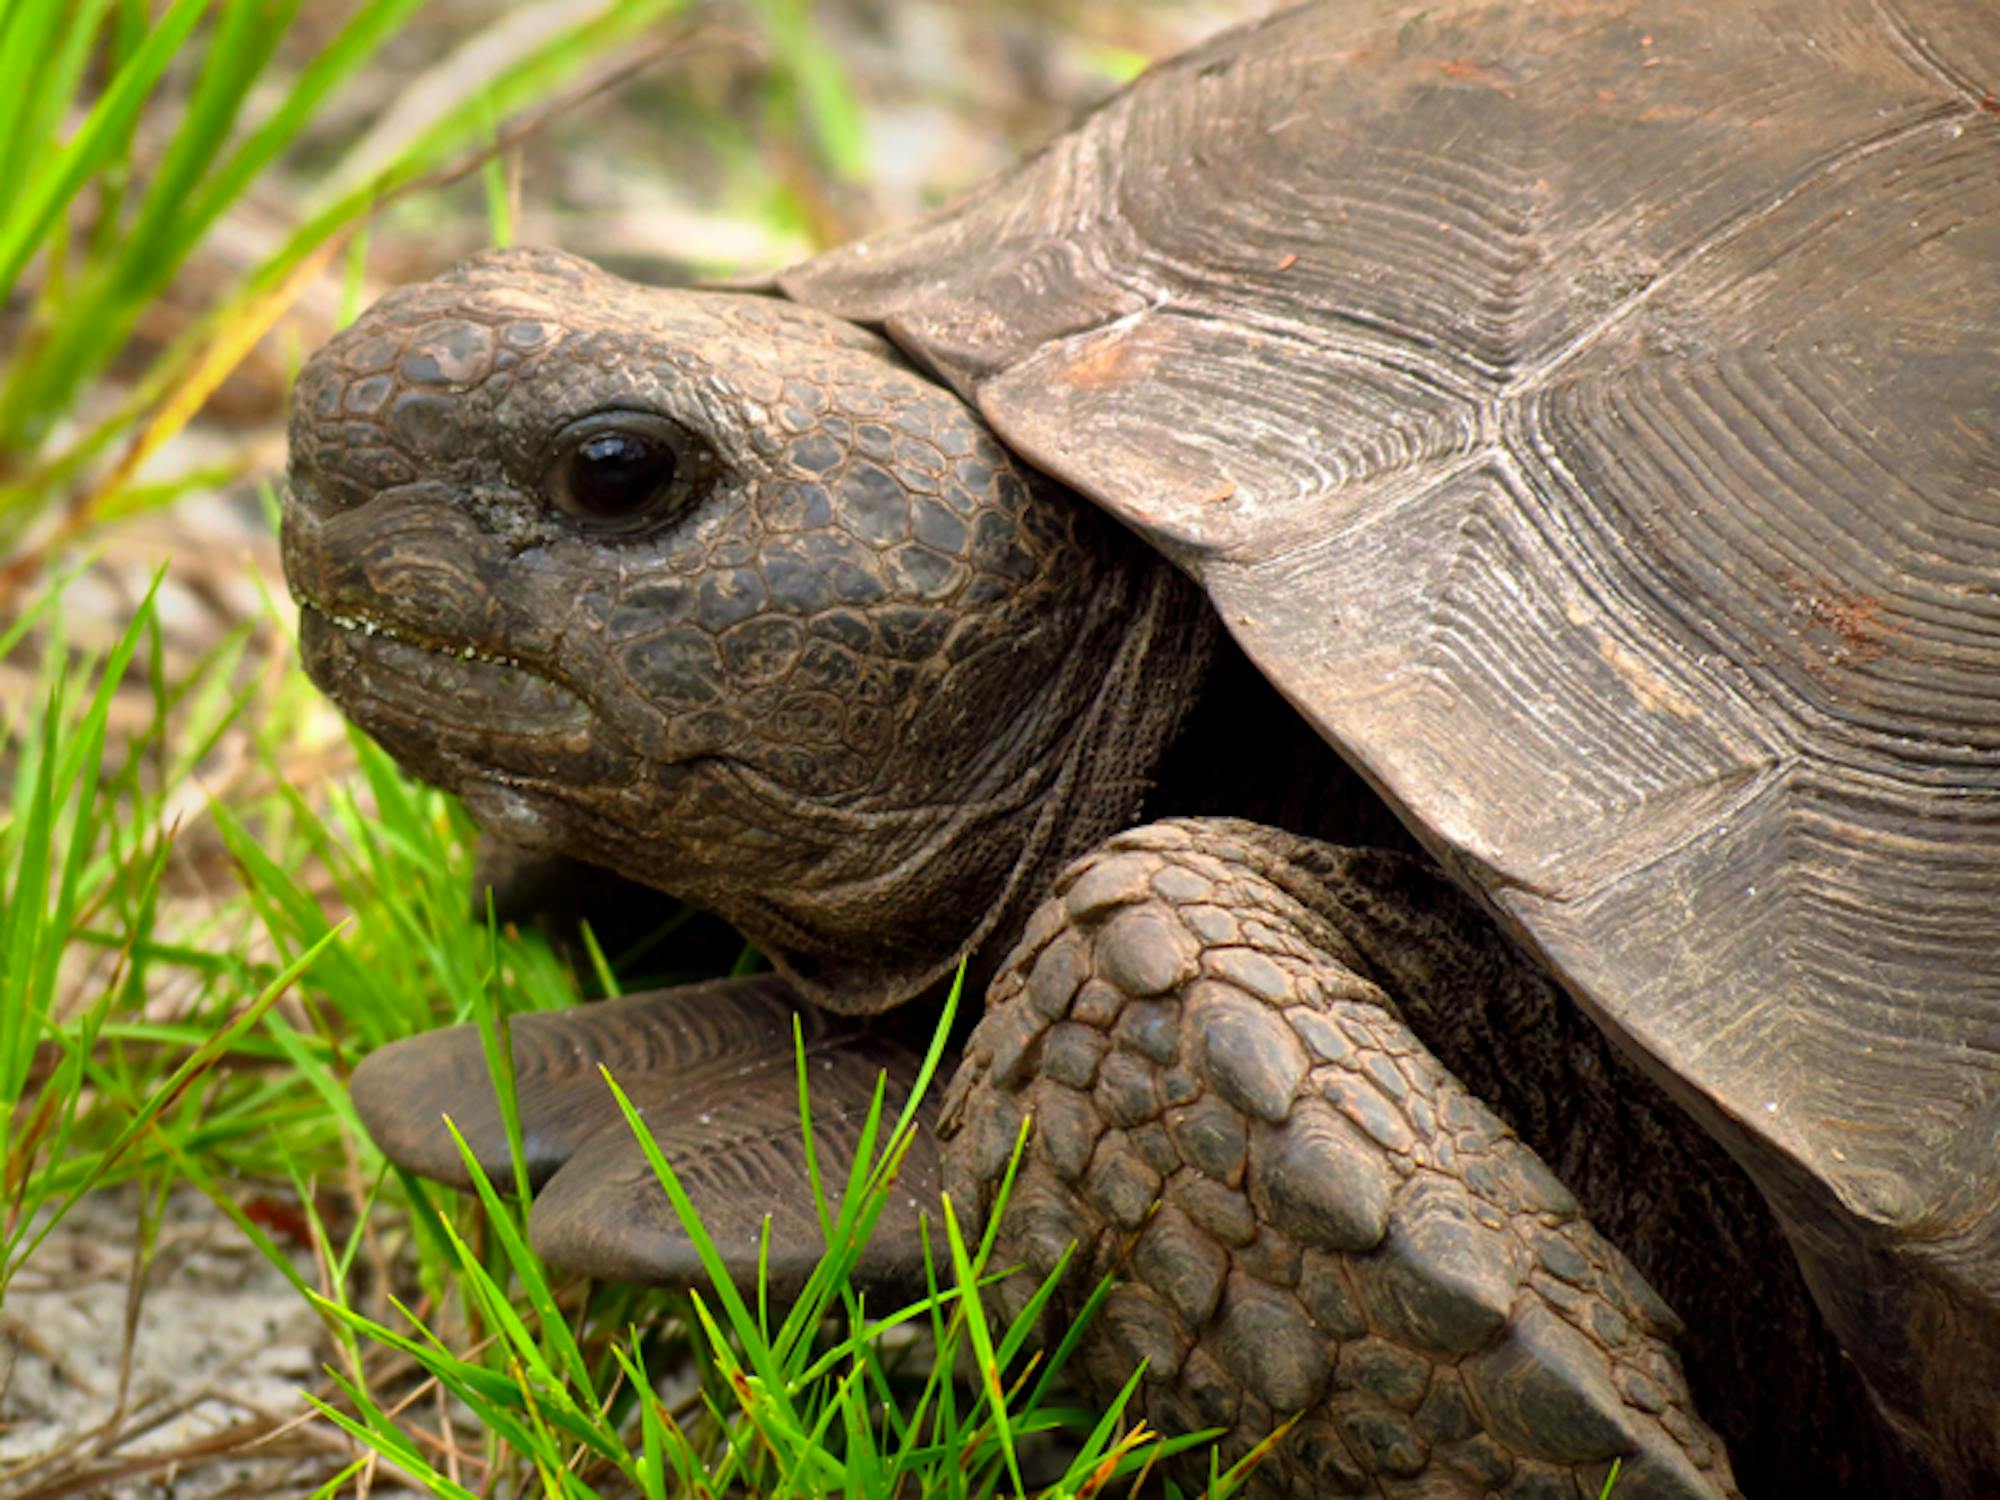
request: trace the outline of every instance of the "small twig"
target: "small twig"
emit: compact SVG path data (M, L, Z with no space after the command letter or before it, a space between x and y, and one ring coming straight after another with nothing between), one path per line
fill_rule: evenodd
M444 1441L445 1464L447 1476L453 1484L463 1486L459 1447L453 1439L448 1394L441 1382L434 1382L439 1432Z

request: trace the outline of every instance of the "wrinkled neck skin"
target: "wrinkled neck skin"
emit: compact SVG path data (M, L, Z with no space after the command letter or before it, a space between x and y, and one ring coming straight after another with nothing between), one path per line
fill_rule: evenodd
M1079 570L1070 644L1054 662L1022 662L1020 681L1032 694L992 720L986 739L922 805L880 809L770 808L772 822L789 826L822 852L814 867L780 890L713 889L680 893L731 921L816 1003L842 1011L875 1011L946 985L964 959L971 984L984 983L1063 864L1137 819L1154 770L1192 703L1219 629L1186 578L1123 536Z
M461 794L481 826L521 847L576 856L705 907L737 925L813 1002L850 1013L880 1011L946 983L962 959L989 968L1061 863L1132 820L1215 652L1219 628L1192 584L1084 501L1017 465L965 404L919 375L874 335L775 299L637 288L564 255L507 251L391 295L308 362L295 396L284 552L309 673L413 774ZM636 432L672 458L651 498L609 517L576 506L578 433Z

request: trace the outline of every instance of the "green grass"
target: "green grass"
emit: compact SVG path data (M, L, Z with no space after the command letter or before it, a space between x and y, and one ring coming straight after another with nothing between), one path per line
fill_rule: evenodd
M99 522L218 478L211 469L142 483L146 465L289 307L346 236L374 209L446 169L456 156L491 134L493 121L538 100L678 7L681 0L607 0L399 142L386 162L358 173L336 166L322 179L336 185L301 204L291 232L163 349L141 350L134 338L141 321L228 212L297 145L320 111L420 9L424 0L360 0L335 36L285 79L277 103L260 109L252 103L300 14L302 0L178 0L157 9L141 0L7 0L0 8L0 180L11 187L0 225L0 306L14 301L16 328L0 349L0 557L35 539L29 562ZM131 353L144 353L142 369L108 389L105 373ZM52 511L61 517L50 538L35 526ZM18 586L25 570L17 557L7 577Z
M837 1214L816 1177L830 1252L789 1308L737 1292L651 1137L639 1137L712 1274L709 1288L684 1296L556 1278L526 1247L523 1196L511 1182L461 1199L386 1169L354 1119L343 1081L355 1058L391 1039L451 1021L476 1020L499 1033L509 1014L576 1001L578 983L538 938L469 921L465 908L472 831L449 798L407 782L367 740L350 742L356 773L302 794L286 758L322 735L330 713L297 674L244 673L250 630L224 643L180 680L168 680L150 599L107 655L79 659L63 639L58 595L47 595L2 644L18 656L31 624L40 634L41 712L6 725L0 752L17 767L14 803L0 829L0 1063L0 1141L7 1161L0 1294L82 1195L124 1182L155 1206L171 1186L199 1188L322 1314L338 1355L314 1406L363 1445L440 1494L990 1494L1022 1492L1019 1445L1066 1433L1064 1471L1045 1494L1091 1494L1172 1452L1120 1414L1076 1408L1059 1377L1070 1347L1030 1357L1044 1289L1011 1322L997 1324L977 1293L996 1277L991 1233L969 1243L952 1217L929 1252L931 1294L904 1308L872 1309L849 1278L916 1126L914 1102L891 1119L877 1105ZM252 792L207 807L205 829L174 828L168 805L206 749L229 735L248 736L259 771ZM486 1433L478 1485L446 1473L406 1404L414 1390L441 1389ZM303 1268L246 1206L254 1184L287 1183L310 1229L311 1264ZM235 869L235 892L185 911L170 877L198 835ZM122 750L108 751L107 724L119 689L146 712ZM166 988L184 996L172 1021L146 1019L148 997ZM342 1185L342 1228L327 1219L328 1185ZM691 1387L676 1404L657 1394L667 1373ZM948 1014L924 1068L927 1083L940 1064ZM330 1495L360 1472L360 1458L326 1481Z
M1058 1404L1054 1380L1070 1350L1061 1349L1011 1380L1055 1279L1045 1284L994 1344L977 1293L993 1280L991 1235L970 1248L946 1217L952 1277L944 1280L928 1255L931 1295L874 1319L848 1280L918 1127L914 1098L887 1130L879 1093L837 1215L828 1213L818 1177L828 1253L777 1321L760 1284L747 1298L733 1283L675 1175L613 1079L606 1077L709 1274L709 1296L692 1291L686 1301L703 1379L678 1412L656 1394L658 1361L637 1323L591 1349L574 1334L540 1263L527 1248L519 1203L502 1198L466 1151L465 1159L517 1296L440 1216L438 1234L495 1337L505 1365L457 1357L402 1308L409 1331L399 1332L328 1299L321 1304L356 1334L405 1353L532 1465L545 1493L584 1497L604 1493L604 1482L647 1496L745 1494L980 1496L1023 1491L1013 1446L1017 1437L1072 1430L1080 1434L1062 1474L1040 1492L1052 1496L1089 1495L1200 1439L1164 1444L1119 1419L1131 1388L1101 1417ZM355 1415L319 1402L327 1417L440 1495L469 1495L434 1465L366 1392L344 1381ZM958 1353L969 1335L981 1379L968 1399L953 1382ZM920 1359L886 1347L886 1334L928 1328L931 1343ZM950 1024L946 1013L924 1068L926 1083L935 1073ZM803 1050L798 1055L803 1120L810 1118Z

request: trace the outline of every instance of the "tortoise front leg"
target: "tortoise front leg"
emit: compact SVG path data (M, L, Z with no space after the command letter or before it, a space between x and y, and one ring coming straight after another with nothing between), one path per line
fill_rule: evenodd
M1737 1493L1722 1447L1694 1413L1672 1346L1677 1320L1538 1158L1419 1043L1327 914L1366 912L1386 944L1431 918L1380 890L1343 904L1339 853L1252 824L1206 820L1157 824L1122 835L1068 869L1002 972L945 1107L946 1181L956 1199L987 1208L1026 1114L1035 1128L998 1234L1001 1256L1045 1276L1072 1240L1080 1249L1056 1318L1071 1317L1082 1294L1109 1272L1117 1281L1081 1351L1085 1378L1107 1397L1144 1361L1138 1409L1164 1433L1221 1426L1232 1460L1294 1416L1298 1419L1260 1471L1265 1492L1541 1496L1596 1495L1613 1458L1624 1460L1618 1495L1713 1499ZM1017 1307L1030 1288L1020 1276L1002 1285Z
M761 1261L775 1296L796 1292L825 1250L798 1111L794 1015L803 1033L817 1164L831 1209L837 1208L879 1078L886 1077L886 1132L914 1084L921 1059L908 1045L874 1028L804 1006L781 977L767 974L702 983L514 1018L510 1028L515 1088L528 1178L536 1196L530 1220L531 1243L551 1263L609 1278L686 1286L705 1282L703 1267L599 1071L608 1068L643 1116L738 1284L751 1285ZM484 1173L505 1192L514 1181L507 1138L479 1032L469 1024L408 1038L373 1053L356 1069L350 1089L361 1120L385 1155L408 1170L463 1189L470 1179L443 1120L449 1115ZM860 1283L901 1291L922 1287L919 1206L935 1204L939 1166L929 1128L920 1130L855 1274Z

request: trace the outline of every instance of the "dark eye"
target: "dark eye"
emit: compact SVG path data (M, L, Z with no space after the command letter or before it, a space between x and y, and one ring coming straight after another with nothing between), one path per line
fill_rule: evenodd
M636 434L609 432L590 437L575 450L569 462L569 496L580 510L605 517L625 516L641 510L674 479L676 464L674 453Z
M685 438L666 422L643 414L610 413L582 420L557 439L555 459L548 476L549 495L558 508L580 519L598 522L633 522L649 517L673 500L686 485L676 481L694 477L683 474Z

